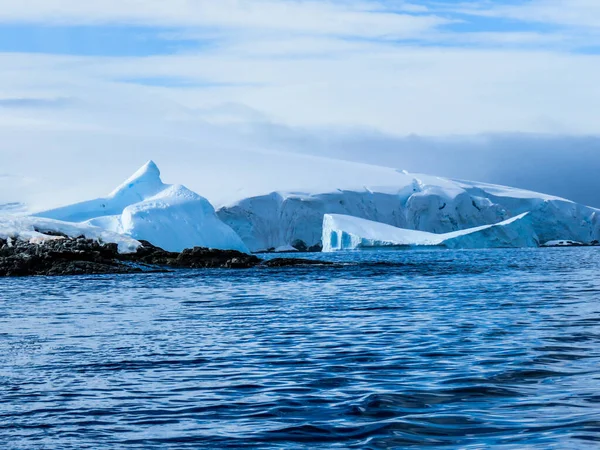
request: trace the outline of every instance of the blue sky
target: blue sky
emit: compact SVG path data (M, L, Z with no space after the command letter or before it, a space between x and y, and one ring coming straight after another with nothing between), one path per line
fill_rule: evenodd
M140 166L138 151L151 142L173 141L165 146L184 162L187 156L180 142L197 143L197 152L218 155L213 147L250 148L352 159L437 174L503 181L493 177L491 165L514 164L516 158L487 158L461 168L439 163L438 150L456 151L457 139L470 149L524 155L533 147L532 136L544 136L543 142L555 154L569 155L577 145L594 168L598 130L597 107L600 102L600 0L470 0L461 1L343 0L106 0L95 2L76 0L23 0L3 5L0 12L0 157L6 167L3 172L20 174L24 180L46 178L44 172L32 177L26 160L15 158L16 154L37 155L41 169L52 164L48 157L62 157L83 172L91 159L130 158L131 167ZM91 150L90 142L111 142L105 150ZM422 139L413 153L409 144L415 135ZM549 173L566 164L557 156ZM413 158L416 151L432 157ZM363 156L357 149L357 142L365 149ZM25 180L22 188L36 184Z
M196 41L188 41L168 40L161 38L162 33L175 30L168 30L152 27L117 25L112 26L108 25L97 26L91 25L57 25L7 23L0 25L0 52L44 53L49 54L96 56L137 56L164 55L187 49L202 49L202 44Z

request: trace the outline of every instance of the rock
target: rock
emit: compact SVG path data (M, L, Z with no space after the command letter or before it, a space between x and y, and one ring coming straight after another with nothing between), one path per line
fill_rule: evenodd
M49 276L63 275L106 274L119 274L136 273L141 272L141 269L134 268L119 264L107 264L85 261L70 261L66 262L58 262L52 265L51 269L45 274Z
M61 239L54 239L35 244L19 240L10 241L0 240L0 276L63 275L96 274L119 274L164 271L168 268L186 268L190 269L209 268L230 268L241 269L257 267L285 267L311 265L326 265L331 264L326 262L291 258L280 258L264 261L255 256L232 250L220 250L197 247L185 250L180 253L166 251L143 240L135 254L119 254L117 244L105 244L82 237L74 238L65 238Z
M322 251L322 247L321 243L310 246L307 246L307 245L304 241L300 240L296 240L292 243L292 247L293 247L300 252L309 253L320 252Z
M48 236L61 237L68 239L70 237L66 234L58 231L50 230L42 230L36 227L34 227L34 231L41 233Z
M323 248L322 244L320 243L318 243L308 248L308 252L315 253L315 252L318 253L322 252Z
M274 268L277 267L287 267L308 266L321 265L328 266L333 264L333 262L312 260L300 258L273 258L275 259L266 260L262 262L261 266Z
M196 247L192 249L187 249L180 253L175 262L174 267L193 268L213 268L217 267L238 268L249 268L258 265L261 261L258 257L233 250L219 250Z
M296 240L291 244L292 246L293 247L300 252L306 252L308 251L308 247L304 241L299 239L297 240Z
M119 255L119 259L127 261L145 264L161 266L175 266L179 253L166 251L161 248L155 246L149 242L143 240L139 242L143 245L138 248L137 252L133 254L127 254Z
M113 244L103 245L95 241L78 238L72 239L49 240L41 244L33 244L28 242L17 240L11 246L3 245L0 249L0 276L60 275L122 273L137 273L142 269L119 262L117 246Z

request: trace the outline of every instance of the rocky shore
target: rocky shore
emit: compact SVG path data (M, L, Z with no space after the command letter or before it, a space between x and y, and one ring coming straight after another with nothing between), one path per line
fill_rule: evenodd
M168 252L145 241L141 241L142 245L135 253L122 254L118 252L117 244L105 244L82 237L74 238L56 235L56 239L48 240L41 243L33 243L16 239L0 240L0 277L46 275L115 274L122 274L146 272L162 272L174 269L220 268L243 269L258 267L285 267L312 264L328 264L323 262L294 258L263 260L255 256L235 251L210 249L198 247L184 250L180 253Z

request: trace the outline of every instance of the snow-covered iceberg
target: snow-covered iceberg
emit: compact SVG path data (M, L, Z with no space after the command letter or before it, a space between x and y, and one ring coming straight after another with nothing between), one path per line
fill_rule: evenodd
M323 232L323 218L325 214L341 214L365 219L404 229L440 234L500 223L528 212L528 220L540 243L564 238L581 242L590 242L600 238L600 210L575 203L562 198L514 188L397 171L394 175L381 169L382 186L372 185L354 188L359 179L350 180L335 190L312 190L304 192L276 192L244 199L226 205L217 211L218 216L227 224L234 229L252 251L272 249L284 246L309 247L320 244ZM512 246L521 246L518 240Z
M74 238L82 236L86 238L104 243L113 243L118 245L118 251L121 253L135 253L141 244L133 238L84 223L80 224L36 217L11 215L0 215L0 239L12 241L13 240L21 240L36 244L40 244L46 241L53 240L62 239L66 236Z
M527 212L515 217L493 225L488 225L447 233L440 234L400 228L368 220L345 215L325 214L323 221L323 231L322 240L324 252L330 252L348 250L422 246L439 246L449 248L487 248L510 247L536 247L540 244L532 227Z
M589 243L600 239L600 210L575 203L562 198L514 188L460 180L454 180L380 167L314 159L315 167L303 167L301 178L297 170L291 171L289 177L281 175L264 186L248 175L244 179L249 189L238 192L216 211L207 200L183 186L164 184L155 163L149 162L108 196L38 213L40 217L93 226L139 240L145 240L171 251L197 246L258 252L268 250L315 249L321 247L324 215L331 214L353 216L403 229L432 233L437 235L502 223L528 212L527 222L540 243L561 240ZM199 176L192 183L204 193L218 186L224 192L230 192L242 182L235 177L228 176L227 183L217 184ZM261 194L268 185L286 187L291 183L305 182L303 190L284 190ZM0 208L0 213L24 213L14 203ZM522 241L515 239L511 246L523 246ZM228 168L223 166L221 176L229 175ZM472 239L465 234L460 240ZM240 199L251 192L253 196Z
M34 214L38 217L76 223L95 227L139 240L145 240L168 251L179 251L197 246L218 249L248 252L248 249L237 234L217 217L213 206L204 198L181 185L169 185L162 182L159 169L154 162L149 161L120 186L106 197L83 202Z

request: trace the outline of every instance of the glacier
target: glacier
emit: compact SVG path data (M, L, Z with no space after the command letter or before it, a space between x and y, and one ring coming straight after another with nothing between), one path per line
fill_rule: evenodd
M447 233L439 234L415 230L404 229L381 223L345 215L325 214L323 221L323 232L322 236L323 252L400 247L436 246L450 248L489 248L512 247L539 247L539 241L528 217L529 213L524 213L497 224L483 226Z
M591 242L600 238L600 210L557 197L516 188L461 180L455 180L427 175L381 169L381 181L386 184L357 186L359 174L350 178L337 189L317 189L298 191L278 191L233 201L217 209L217 215L239 235L251 251L264 251L286 246L304 248L320 246L323 232L323 217L327 214L339 214L365 219L399 228L441 234L487 225L497 224L525 213L540 244L555 240L571 240L581 242ZM367 171L367 178L372 180L376 174ZM512 246L521 246L517 240Z
M130 237L136 240L145 240L168 251L179 252L187 248L202 247L226 250L236 250L248 253L248 248L236 233L218 218L212 205L203 197L181 185L169 185L162 182L159 169L153 161L149 161L112 192L108 196L36 213L36 217L89 226Z
M182 185L164 184L156 163L149 161L107 196L35 213L35 217L92 227L139 240L146 240L166 250L178 252L196 246L247 252L309 250L321 250L325 215L350 216L402 229L441 235L505 222L526 215L502 230L511 230L516 226L529 228L511 239L499 232L500 228L482 230L444 241L446 246L531 246L536 239L539 245L559 240L587 243L600 240L600 210L554 196L504 186L411 173L389 168L314 159L315 165L307 179L306 167L300 172L292 170L275 179L259 180L255 186L253 176L230 179L218 185L227 201L219 203L217 211L208 200ZM23 205L14 202L2 204L0 214L24 215ZM303 189L265 191L266 186L286 186L305 181ZM194 184L203 194L216 186L199 176ZM243 183L248 187L240 191L238 183ZM482 241L485 236L489 236L490 244ZM227 174L227 168L223 168L222 177Z

